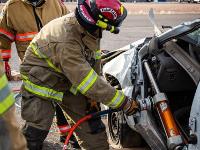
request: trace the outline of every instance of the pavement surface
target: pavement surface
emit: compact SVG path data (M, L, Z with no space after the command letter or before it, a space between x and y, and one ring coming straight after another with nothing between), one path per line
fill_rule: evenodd
M147 14L150 8L153 8L157 14L195 14L200 12L200 6L199 4L191 3L192 4L187 3L167 2L162 2L156 3L150 2L148 3L144 2L142 3L123 3L123 4L128 11L128 14ZM64 3L70 11L72 11L74 10L76 6L76 2L66 2ZM0 3L0 10L5 5L4 3Z
M134 41L142 38L147 36L151 36L155 33L153 33L153 28L151 24L148 19L147 15L141 14L132 13L130 14L129 14L126 20L123 25L122 25L120 34L116 35L106 32L103 33L103 38L101 42L101 49L113 50L124 46ZM169 25L174 26L179 24L185 21L189 21L198 18L200 18L200 5L196 4L197 5L187 5L191 10L190 6L195 6L194 9L199 11L195 13L187 13L190 11L186 10L185 4L182 5L182 9L181 10L179 5L177 6L180 11L177 12L182 12L186 11L187 12L182 14L176 13L172 14L168 14L156 13L159 15L156 15L156 20L159 26L164 25ZM44 150L60 150L62 149L62 145L59 141L59 134L57 129L55 123L53 123L51 130L45 142ZM17 70L19 69L19 61L16 52L15 45L13 45L13 52L11 61L11 65L12 69ZM168 9L164 10L165 6L160 4L156 5L157 4L150 4L153 6L157 8L163 7L162 11L168 12ZM21 126L23 125L23 121L20 116L20 112L21 111L17 110L18 121L20 122ZM11 86L14 87L19 88L20 84L21 83L11 83ZM150 7L146 4L138 4L138 6L143 6L144 10ZM145 150L142 148L138 148L136 149L131 149L134 150ZM131 3L129 7L133 7ZM73 4L71 8L75 7L74 6ZM129 149L125 149L123 150L127 150Z
M156 14L195 14L199 12L200 12L200 6L198 4L190 3L192 4L184 3L175 3L177 2L169 3L165 2L162 2L158 3L123 3L123 4L128 11L128 14L147 14L150 8L152 8L154 9ZM65 4L70 11L73 11L76 5L76 3L72 3L74 2L70 3L65 3Z

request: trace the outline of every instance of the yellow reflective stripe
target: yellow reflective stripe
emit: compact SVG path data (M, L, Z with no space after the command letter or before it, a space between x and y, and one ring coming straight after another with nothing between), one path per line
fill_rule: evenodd
M0 79L0 90L8 84L8 83L5 73Z
M22 74L21 75L22 79L24 80L28 80L28 77Z
M97 60L101 59L101 50L97 50L95 54L95 59Z
M106 25L108 24L100 20L98 20L96 24L98 27L102 27L100 28L106 29L108 25Z
M112 33L114 30L114 26L111 26L111 28L110 32Z
M124 12L124 7L121 5L120 10L122 15Z
M25 89L32 93L36 94L37 95L45 97L54 99L60 101L62 101L63 97L63 93L62 92L58 92L52 89L47 88L45 87L39 86L29 81L24 81L24 85Z
M91 70L88 74L78 86L77 89L83 94L84 94L90 89L97 79L98 75L96 73L92 68Z
M104 22L108 22L108 19L104 19Z
M62 71L58 68L50 61L48 57L41 53L41 52L37 46L33 43L30 44L30 45L35 55L42 59L45 59L49 66L57 72L62 73Z
M63 92L59 92L49 88L37 85L26 79L28 78L23 75L22 77L24 82L23 81L24 87L24 88L28 91L32 93L43 97L55 99L55 100L62 101L64 93L63 95Z
M30 46L32 49L35 55L39 57L39 58L46 59L47 59L47 57L41 53L40 52L37 47L34 43L31 43Z
M0 101L0 115L1 115L5 112L14 104L15 100L14 101L14 96L11 92L1 103Z
M14 103L15 101L13 95L10 90L8 86L8 82L5 73L0 79L0 115L7 111Z
M102 19L104 17L102 15L98 15L100 16L98 17Z
M50 63L52 62L48 59L46 59L46 61L51 68L52 68L57 72L62 73L62 72L59 68L55 67L56 66L52 64L54 63Z
M77 88L76 87L72 85L70 89L70 92L75 95L77 94Z
M114 108L118 108L122 102L123 102L125 97L123 93L118 91L117 89L115 95L112 99L107 105L110 107Z

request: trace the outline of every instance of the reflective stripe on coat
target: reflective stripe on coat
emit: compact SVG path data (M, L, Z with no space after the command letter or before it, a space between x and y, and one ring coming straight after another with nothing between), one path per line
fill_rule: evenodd
M113 108L118 108L122 105L126 98L122 91L118 90L111 86L99 75L100 61L101 56L99 51L100 39L96 36L92 35L85 31L78 23L73 13L67 15L60 18L55 19L45 26L43 27L42 31L37 34L32 41L27 51L24 61L21 66L21 73L29 74L29 72L33 67L37 66L44 69L48 68L50 74L60 74L64 77L68 79L66 82L63 82L63 86L68 85L72 85L67 89L71 92L76 95L78 93L98 102L101 102ZM38 73L34 74L34 78L40 79L41 75ZM45 80L45 84L50 84L51 80ZM44 86L42 82L39 86Z

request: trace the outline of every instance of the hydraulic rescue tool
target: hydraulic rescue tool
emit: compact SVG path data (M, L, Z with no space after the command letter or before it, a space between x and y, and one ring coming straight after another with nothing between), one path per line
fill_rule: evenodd
M68 136L66 138L63 148L63 150L66 150L67 148L67 146L69 142L70 138L72 135L75 129L82 123L91 119L97 118L98 117L109 113L119 111L115 109L107 109L109 110L105 110L97 112L87 115L79 120L76 124L69 129Z
M160 92L160 90L154 78L148 63L145 59L144 62L144 66L148 77L155 92L155 94L153 98L153 103L154 103L158 113L166 135L167 139L167 144L170 149L176 149L180 147L183 142L181 135L177 126L174 119L169 106L168 104L168 100L165 94L165 93Z

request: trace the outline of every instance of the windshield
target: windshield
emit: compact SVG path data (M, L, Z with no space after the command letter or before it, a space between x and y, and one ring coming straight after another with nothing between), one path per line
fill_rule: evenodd
M191 40L193 41L191 42L198 46L200 46L200 28L188 34L187 37Z

